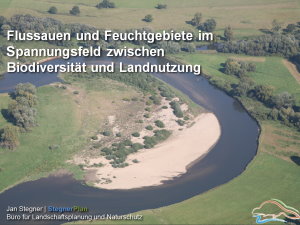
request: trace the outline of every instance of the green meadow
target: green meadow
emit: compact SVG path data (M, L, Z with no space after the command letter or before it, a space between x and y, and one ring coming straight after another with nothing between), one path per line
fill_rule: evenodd
M196 12L201 12L203 15L203 19L214 18L217 22L216 34L222 34L225 26L231 25L235 32L236 37L246 37L261 34L260 29L270 28L272 20L275 19L286 25L300 20L299 10L300 8L298 0L251 0L231 0L227 1L221 0L190 0L186 1L178 0L113 0L116 4L117 8L113 9L98 9L94 6L101 0L55 0L51 1L45 0L2 0L0 4L6 6L0 9L0 14L9 17L17 13L29 14L42 17L51 17L67 23L82 23L94 26L99 28L120 29L148 27L158 30L167 29L194 29L185 22L189 21ZM79 5L81 12L80 16L71 16L68 11L75 5ZM147 24L141 20L148 14L152 14L154 18L153 22ZM158 3L168 4L167 10L158 10L154 8ZM58 7L58 14L52 15L47 12L52 5Z
M226 54L216 54L214 53L210 54L206 54L196 53L194 54L182 54L175 56L175 60L176 59L183 62L194 64L198 64L202 65L203 69L206 74L212 75L213 79L217 79L225 81L229 81L235 83L239 82L237 78L233 76L227 75L221 72L220 69L222 69L222 65L226 60L228 58L233 58L238 60L255 62L257 68L255 72L250 73L249 76L258 84L268 85L273 86L276 94L286 91L294 95L298 103L300 103L300 86L295 79L290 73L286 67L283 63L283 58L279 57L251 57L242 55Z
M0 166L1 170L0 177L0 192L12 185L18 183L38 174L49 173L55 168L61 168L64 164L63 159L74 152L84 141L78 133L80 126L76 117L76 112L70 109L74 108L74 104L67 95L63 95L61 91L51 87L38 88L38 96L39 100L38 111L38 127L35 127L32 132L26 133L22 133L20 136L20 145L17 151L1 150L0 156ZM7 108L7 105L10 100L7 94L1 94L0 96L1 108L2 110ZM49 146L54 145L60 146L58 150L53 151L49 150ZM0 119L1 128L7 122L1 114Z

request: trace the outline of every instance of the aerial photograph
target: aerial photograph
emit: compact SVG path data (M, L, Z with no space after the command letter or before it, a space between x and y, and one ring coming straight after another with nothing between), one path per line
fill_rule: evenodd
M300 0L0 0L0 225L121 224L172 224L226 225L275 224L300 225Z

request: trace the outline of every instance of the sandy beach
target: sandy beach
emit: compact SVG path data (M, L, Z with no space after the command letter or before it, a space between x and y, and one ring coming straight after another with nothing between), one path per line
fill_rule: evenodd
M97 177L111 181L106 183L94 183L95 186L106 189L127 189L138 188L148 186L160 185L165 180L171 179L185 173L189 165L196 160L205 155L218 140L221 133L221 129L218 121L215 115L211 113L203 113L195 119L194 125L182 131L175 131L169 139L156 147L152 149L148 149L142 150L135 154L130 155L126 161L131 162L136 159L140 162L136 163L130 163L130 166L123 168L113 168L108 165L102 167L97 171L90 171Z

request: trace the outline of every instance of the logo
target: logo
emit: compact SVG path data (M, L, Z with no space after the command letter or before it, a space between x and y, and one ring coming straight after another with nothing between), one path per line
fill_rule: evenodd
M272 200L265 201L258 207L254 208L252 211L252 216L257 218L256 219L256 223L259 224L263 224L269 222L281 222L285 223L287 219L290 220L300 220L300 214L298 210L289 206L288 206L280 200L276 199L270 199Z

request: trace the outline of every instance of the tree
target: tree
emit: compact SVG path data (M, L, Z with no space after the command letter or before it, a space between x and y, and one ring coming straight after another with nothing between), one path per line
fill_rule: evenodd
M111 2L108 0L103 0L103 1L96 5L96 8L100 9L101 8L115 8L115 6L116 8L115 3Z
M78 6L74 6L70 11L70 14L75 15L75 16L80 14L80 8Z
M53 14L57 14L58 11L56 7L54 6L53 6L49 8L48 13Z
M213 19L210 19L206 20L202 25L201 23L200 29L205 31L207 32L211 32L215 30L216 26L216 21Z
M29 83L25 83L23 84L18 84L15 89L15 91L11 94L14 99L9 105L8 110L9 114L16 125L23 130L28 131L32 127L36 126L37 125L36 118L36 114L37 110L33 107L37 104L36 87L33 85Z
M153 16L150 14L149 14L145 16L143 20L146 22L152 22L153 20Z
M254 94L256 98L260 101L264 103L268 103L268 102L272 96L274 88L270 86L259 85L254 88Z
M247 96L248 92L253 89L254 84L253 80L247 77L242 77L239 82L235 89L234 90L234 94L238 96Z
M166 53L175 54L180 52L181 48L179 43L178 42L170 41L162 41L157 44L158 49L159 48L164 49Z
M233 31L231 27L232 26L227 26L224 31L224 37L226 40L227 41L231 41L233 38Z
M283 92L279 94L278 94L273 97L273 102L275 106L275 107L279 109L283 107L286 108L292 107L295 103L295 100L293 96L287 92Z
M297 26L294 24L288 24L286 28L286 32L289 32L290 33L294 31L295 29L296 31Z
M6 18L2 16L0 16L0 27L3 27L1 26L8 23L6 22L8 22Z
M202 18L202 14L199 12L195 13L195 14L191 21L191 24L196 27L200 26Z
M37 112L35 108L32 108L26 105L19 104L17 101L13 101L9 106L8 108L9 114L12 118L15 124L23 130L28 131L33 127L37 125L36 118L36 116Z
M275 18L272 22L272 26L271 30L274 32L278 32L281 28L281 25Z
M7 24L5 24L1 26L1 33L5 38L7 35L7 31L10 30L11 30L11 26Z
M0 146L6 148L13 150L14 149L19 145L19 141L18 136L19 131L17 127L10 125L9 125L5 127L0 131Z
M22 84L18 84L15 89L15 90L12 94L16 101L20 104L26 105L30 107L32 107L36 105L37 104L36 87L30 83L26 83Z
M166 9L167 7L167 5L165 4L158 4L156 7L156 9Z

